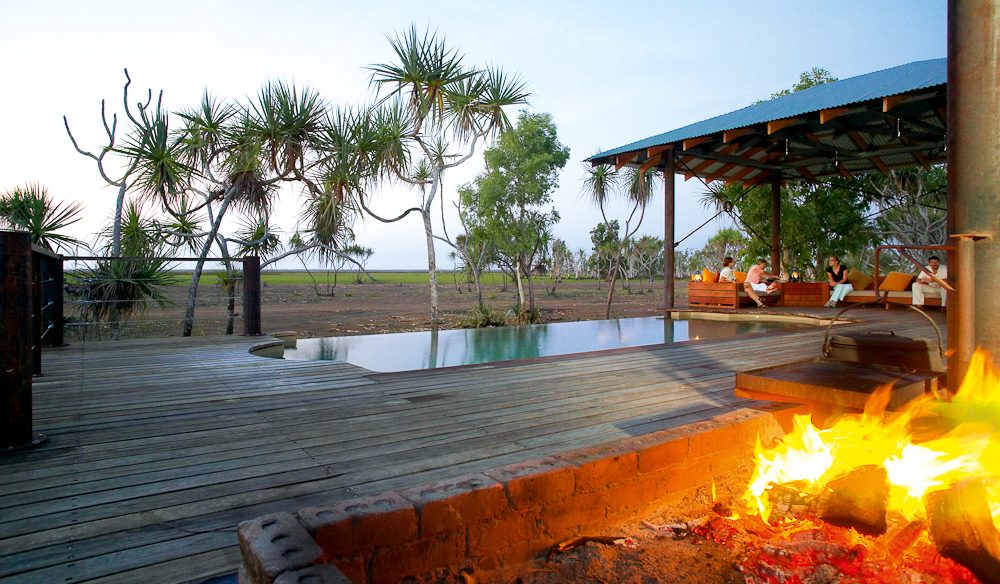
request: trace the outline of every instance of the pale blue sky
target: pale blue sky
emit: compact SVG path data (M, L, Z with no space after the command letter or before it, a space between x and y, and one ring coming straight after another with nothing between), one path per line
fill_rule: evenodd
M120 111L122 68L129 67L134 89L164 89L167 106L177 109L194 104L205 87L218 96L252 96L265 80L282 79L313 87L332 103L353 104L369 98L365 66L392 58L385 36L410 26L432 27L465 52L468 64L493 63L521 76L532 93L531 108L553 114L561 140L573 150L554 200L563 218L554 233L574 248L590 248L589 231L600 219L597 210L581 199L582 160L590 154L746 106L794 83L802 70L823 66L839 79L946 54L946 0L730 1L649 1L637 4L611 2L331 1L74 2L0 0L0 109L4 116L0 156L0 191L30 181L41 181L57 197L86 203L87 217L76 234L87 237L108 220L115 193L100 181L93 163L72 151L60 118L65 113L82 145L96 148L104 141L98 112L101 98ZM421 268L427 266L420 220L411 218L389 228L371 221L356 226L360 242L376 250L370 265L377 268ZM678 238L711 216L697 202L702 185L678 179ZM404 206L417 195L398 186L377 192L379 208L387 212ZM299 203L291 192L283 198L277 221L286 233L293 231ZM448 194L482 170L480 156L446 179ZM657 197L640 232L662 235L663 199ZM719 226L713 223L682 246L699 245Z

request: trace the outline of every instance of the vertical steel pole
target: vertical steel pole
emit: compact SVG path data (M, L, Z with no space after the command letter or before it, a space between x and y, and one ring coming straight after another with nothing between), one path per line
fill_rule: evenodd
M248 256L243 259L243 274L244 290L243 301L244 335L261 335L261 297L260 258L256 256Z
M26 233L0 231L0 285L3 289L0 298L0 391L0 452L12 449L31 440L32 434L32 318L32 256L30 235Z
M64 342L64 283L63 258L43 255L36 255L36 259L40 260L42 304L47 307L42 311L43 319L42 325L43 333L42 346L62 346Z
M42 362L41 358L43 321L43 309L41 287L41 263L42 259L40 254L32 253L31 264L31 321L32 339L31 343L32 351L32 372L39 376L42 372Z
M664 212L664 309L674 309L675 289L675 196L674 153L672 148L663 152Z
M1000 8L997 0L948 0L948 134L947 139L949 235L958 236L963 249L958 258L958 269L954 275L958 291L974 283L974 306L969 314L949 308L949 333L954 329L959 336L973 333L974 339L956 338L953 348L978 346L991 351L995 364L1000 356L1000 328L996 324L1000 308L1000 162L1000 84L997 80L1000 69ZM961 364L968 356L958 355L955 364ZM969 248L972 259L962 257L964 250ZM961 243L966 238L976 239L975 243ZM958 322L970 318L974 322Z
M774 177L771 182L770 203L771 220L770 218L770 244L771 254L770 263L772 273L779 274L781 269L780 225L780 195L781 181L779 177Z

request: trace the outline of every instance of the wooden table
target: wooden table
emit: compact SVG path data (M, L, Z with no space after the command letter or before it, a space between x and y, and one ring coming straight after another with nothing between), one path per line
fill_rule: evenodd
M781 284L781 293L779 303L780 306L806 307L821 307L829 300L830 296L829 284L825 282L786 282Z

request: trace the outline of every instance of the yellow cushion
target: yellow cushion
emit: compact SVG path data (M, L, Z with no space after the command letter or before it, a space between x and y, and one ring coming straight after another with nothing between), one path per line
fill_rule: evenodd
M881 282L878 289L881 291L905 291L915 277L912 274L900 272L890 272Z
M741 283L745 282L747 276L747 272L735 271L734 270L734 275L736 283Z
M868 289L873 284L873 279L865 273L855 268L851 268L848 274L848 280L852 285L854 289L859 291Z
M718 274L714 272L707 269L702 269L702 282L707 283L713 283L717 282L718 278Z

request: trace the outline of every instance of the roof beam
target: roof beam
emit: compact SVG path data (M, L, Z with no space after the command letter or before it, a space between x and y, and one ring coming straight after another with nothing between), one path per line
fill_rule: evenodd
M772 121L767 123L767 132L769 136L785 128L802 122L803 120L799 118L787 118L785 119Z
M742 182L742 179L751 173L759 169L757 169L750 167L744 167L743 169L731 177L726 179L726 183L727 185L738 182Z
M725 164L710 175L704 179L706 184L719 179L723 176L728 172L737 166L735 163L729 163Z
M684 140L682 144L682 149L686 151L699 145L711 140L711 136L702 136L700 137L692 138Z
M856 130L851 130L846 133L858 147L862 151L868 150L869 146L868 142L864 140L864 139L860 132Z
M820 124L825 124L828 122L849 112L849 108L833 108L829 109L821 110L820 115Z
M733 141L752 132L753 128L748 127L729 130L723 131L723 143L728 143Z
M816 176L805 166L800 167L796 167L796 171L809 183L816 183Z
M931 165L930 161L927 158L921 151L915 151L911 153L913 157L924 169L929 169Z
M647 157L651 158L659 154L661 154L673 148L673 144L666 144L662 145L654 146L647 148Z
M639 152L631 152L615 155L615 170L618 171L623 167L637 160L639 156Z
M883 105L882 112L888 112L890 111L905 101L906 101L909 96L903 95L895 95L891 96L887 96L883 98Z
M655 166L659 164L663 157L663 153L662 152L649 158L640 168L640 175L645 173Z

